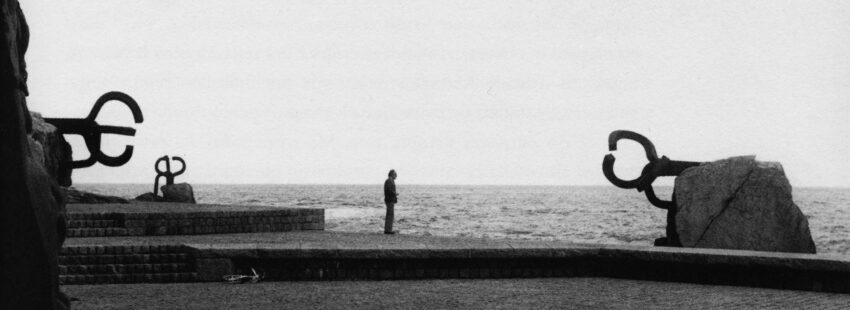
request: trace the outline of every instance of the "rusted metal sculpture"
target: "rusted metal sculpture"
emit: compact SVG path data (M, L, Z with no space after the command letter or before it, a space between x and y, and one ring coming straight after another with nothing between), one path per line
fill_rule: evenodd
M157 196L159 186L158 184L160 177L165 177L165 185L169 185L174 184L174 177L181 174L185 171L186 167L185 161L180 157L176 156L172 156L170 161L167 155L159 158L155 163L155 171L157 172L157 176L155 177L154 190L154 196ZM170 162L172 160L180 162L182 166L180 170L176 172L171 172L171 166ZM160 162L165 162L166 170L162 172L159 167Z
M131 127L108 126L99 125L95 120L105 103L114 100L124 103L129 108L132 113L135 123L139 123L143 122L143 115L138 105L134 99L124 93L113 91L104 94L96 101L91 111L87 117L82 119L62 118L45 118L45 121L57 127L57 131L62 134L75 134L83 137L90 154L88 159L72 161L66 164L68 169L75 169L88 167L93 165L98 162L111 167L121 166L126 163L131 159L133 151L133 146L129 145L125 146L125 150L121 155L114 157L104 154L101 150L101 138L102 134L113 134L129 136L134 136L136 131Z
M651 204L659 208L667 210L667 218L666 237L655 239L655 246L681 246L676 228L675 218L677 211L675 200L675 192L672 201L662 200L656 196L652 184L659 176L677 176L688 168L700 165L700 162L680 161L671 160L665 156L658 157L654 146L649 139L637 133L624 130L616 130L609 135L608 142L610 151L617 150L617 142L624 139L637 141L644 149L648 162L644 167L640 176L632 180L622 180L615 175L613 169L615 159L612 154L608 154L604 157L602 165L604 175L615 186L626 189L635 188L639 192L644 192Z
M647 158L649 162L645 165L639 177L633 180L624 180L620 179L614 174L613 167L615 160L613 154L608 154L604 157L602 166L605 177L613 184L618 187L626 189L635 188L639 192L645 192L646 197L654 206L668 210L675 207L674 201L665 201L658 198L655 194L652 184L658 177L665 176L677 176L683 172L687 168L700 165L700 162L680 161L671 160L665 156L658 158L654 145L646 137L634 132L623 130L618 130L612 132L609 136L608 142L610 151L617 151L617 142L624 139L632 140L637 142L643 146Z

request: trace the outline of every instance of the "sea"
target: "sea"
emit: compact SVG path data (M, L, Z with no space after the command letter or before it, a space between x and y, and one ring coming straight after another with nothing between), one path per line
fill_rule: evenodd
M608 186L505 186L453 185L407 185L398 183L399 201L395 209L395 229L404 234L429 236L473 237L532 240L555 240L568 242L637 245L652 245L655 239L664 235L666 223L666 211L652 206L641 192ZM312 207L325 209L326 231L378 233L382 231L385 209L382 184L367 185L193 184L197 203L259 205L277 207ZM793 188L793 199L807 218L818 253L850 255L850 188ZM78 184L73 187L82 190L131 199L141 194L152 191L151 184ZM673 187L660 187L655 189L659 197L669 200Z

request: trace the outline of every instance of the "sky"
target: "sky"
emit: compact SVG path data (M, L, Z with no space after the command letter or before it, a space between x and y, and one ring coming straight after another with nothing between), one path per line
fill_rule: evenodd
M104 152L117 156L128 143L136 147L132 160L122 167L95 166L73 171L74 183L153 183L155 160L163 155L182 156L189 166L176 182L203 183L258 183L381 184L390 168L398 170L398 184L610 185L600 170L610 131L621 129L636 131L653 141L659 154L676 160L711 161L739 155L756 155L759 160L781 162L792 186L850 186L850 1L397 1L183 1L107 0L61 1L31 0L21 3L32 35L26 58L29 72L29 108L48 117L85 117L100 94L113 90L128 93L140 104L145 121L134 125L129 111L118 102L108 103L97 120L100 124L136 127L136 137L104 135ZM635 142L620 142L615 170L623 179L636 177L645 163L642 149ZM80 137L68 135L78 160L88 157Z

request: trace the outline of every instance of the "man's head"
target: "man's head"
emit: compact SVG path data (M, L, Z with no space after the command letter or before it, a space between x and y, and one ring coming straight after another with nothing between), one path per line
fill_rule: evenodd
M388 174L389 177L393 179L395 179L397 176L396 171L393 169L391 169Z

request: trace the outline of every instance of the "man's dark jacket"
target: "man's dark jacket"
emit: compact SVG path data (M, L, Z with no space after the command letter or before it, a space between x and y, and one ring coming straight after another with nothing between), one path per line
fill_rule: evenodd
M396 203L397 201L397 196L395 184L393 178L389 178L385 181L384 186L384 190L385 202L390 203Z

